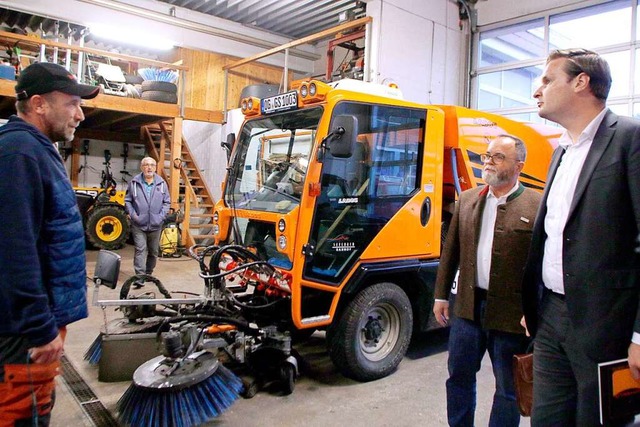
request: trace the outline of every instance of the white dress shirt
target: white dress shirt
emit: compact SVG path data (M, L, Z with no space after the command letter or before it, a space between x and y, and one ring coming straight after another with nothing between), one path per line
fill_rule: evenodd
M490 187L486 197L485 204L482 216L477 252L477 281L476 286L483 289L488 290L489 286L490 272L492 256L492 248L497 211L497 207L506 203L508 197L517 190L520 182L516 182L513 188L506 194L500 197L495 196Z
M579 176L596 133L607 111L606 107L591 121L579 136L575 144L566 130L559 140L559 144L565 151L550 188L546 204L547 212L544 221L544 229L547 236L545 243L542 270L542 276L545 286L555 293L564 294L563 269L563 234Z

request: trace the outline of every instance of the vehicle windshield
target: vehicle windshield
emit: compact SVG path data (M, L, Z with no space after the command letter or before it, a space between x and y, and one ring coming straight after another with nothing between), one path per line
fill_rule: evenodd
M323 112L321 107L311 109L291 111L257 119L246 122L241 132L231 164L225 195L225 200L228 205L240 209L247 209L272 212L287 213L299 205L310 155L318 124Z

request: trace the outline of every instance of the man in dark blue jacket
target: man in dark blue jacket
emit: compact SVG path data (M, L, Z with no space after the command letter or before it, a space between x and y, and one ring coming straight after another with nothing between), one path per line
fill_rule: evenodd
M157 163L152 157L144 157L141 162L141 173L135 176L129 183L125 198L125 207L131 221L131 229L135 247L134 262L134 270L137 275L144 274L151 275L155 267L159 251L160 238L163 224L170 207L170 197L166 182L156 173ZM142 282L137 284L142 287Z
M0 419L20 425L48 425L53 402L54 380L62 354L66 325L87 316L85 247L82 221L64 165L53 143L73 140L75 129L84 118L80 100L94 98L99 92L97 87L78 84L74 76L59 65L47 63L36 63L23 70L16 86L17 112L0 131L0 235L3 241L0 247Z

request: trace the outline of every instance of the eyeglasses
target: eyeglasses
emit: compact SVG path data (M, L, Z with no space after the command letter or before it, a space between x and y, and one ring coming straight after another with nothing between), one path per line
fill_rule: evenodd
M488 153L486 153L480 155L481 160L484 164L490 161L488 160L492 160L494 164L498 165L499 164L503 163L506 158L506 156L505 155L501 153L497 153L492 155Z
M484 163L488 163L492 159L493 163L497 165L503 163L506 158L506 156L505 155L501 153L497 153L492 155L488 153L486 153L480 155L481 161Z
M497 153L492 155L489 153L485 153L480 155L481 161L486 164L489 160L492 160L494 164L498 165L504 162L507 158L504 154L500 153ZM512 159L516 162L523 162L523 160L520 160L516 158L517 159Z

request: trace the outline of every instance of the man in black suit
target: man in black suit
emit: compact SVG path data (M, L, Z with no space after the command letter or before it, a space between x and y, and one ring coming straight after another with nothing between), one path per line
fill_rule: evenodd
M545 191L533 230L532 245L523 281L523 303L527 330L535 337L534 356L534 402L532 426L599 426L599 409L597 363L628 357L634 376L640 379L640 255L634 251L640 225L640 122L611 113L605 105L611 84L610 68L597 53L580 49L553 51L547 59L540 86L534 93L541 117L558 123L566 129L552 158Z

